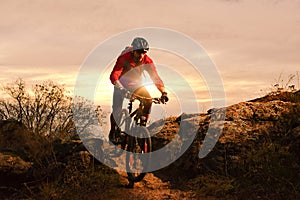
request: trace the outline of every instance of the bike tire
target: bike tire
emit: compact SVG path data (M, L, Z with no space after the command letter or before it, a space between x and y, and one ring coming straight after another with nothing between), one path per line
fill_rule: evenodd
M143 126L137 126L134 131L138 134L143 136L142 138L131 136L128 144L128 148L129 152L126 153L126 167L129 181L138 182L142 180L145 176L147 174L143 171L145 171L148 169L150 162L150 153L152 150L152 144L150 134L147 128ZM149 153L147 157L145 158L140 158L143 156L139 155L145 153ZM139 168L141 167L143 169L132 169L135 168ZM148 135L148 137L144 136Z

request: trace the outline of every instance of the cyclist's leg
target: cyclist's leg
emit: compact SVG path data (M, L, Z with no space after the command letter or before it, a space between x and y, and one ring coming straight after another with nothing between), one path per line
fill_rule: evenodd
M122 110L123 98L122 94L121 93L120 89L116 88L114 88L113 99L112 114L111 112L110 119L111 128L110 130L109 137L110 141L113 137L115 132L116 132L116 128L117 126L120 122L120 115Z

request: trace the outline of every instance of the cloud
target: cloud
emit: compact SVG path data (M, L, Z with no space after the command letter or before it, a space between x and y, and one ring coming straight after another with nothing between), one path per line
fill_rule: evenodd
M0 75L1 81L1 83L4 84L10 83L18 79L18 78L22 78L29 86L38 82L42 82L46 80L51 80L55 82L63 84L70 89L74 86L75 78L76 80L77 71L75 70L68 70L68 68L74 68L74 66L60 66L60 70L56 70L58 69L52 67L34 66L25 66L21 65L17 66L12 66L0 65L1 77Z

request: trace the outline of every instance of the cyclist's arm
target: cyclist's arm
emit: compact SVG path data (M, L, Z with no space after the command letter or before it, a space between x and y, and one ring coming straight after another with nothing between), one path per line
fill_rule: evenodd
M117 80L119 80L120 77L122 73L123 69L123 65L124 61L123 61L122 57L119 57L116 62L112 71L110 75L110 80L113 85L115 85Z
M148 63L146 69L147 72L149 73L150 77L155 85L156 85L157 89L162 93L166 92L165 91L164 83L163 82L158 74L155 66L154 63Z
M166 92L165 91L165 87L160 85L156 85L157 89L162 93Z

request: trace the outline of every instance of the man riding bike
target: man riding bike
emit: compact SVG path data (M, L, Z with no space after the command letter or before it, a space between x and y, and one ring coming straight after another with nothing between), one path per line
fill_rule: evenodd
M120 116L122 108L124 97L124 91L130 91L131 94L135 94L140 96L145 97L150 100L145 102L143 113L146 113L143 120L142 125L145 126L150 116L151 109L152 103L151 97L149 93L146 88L142 84L142 75L144 71L147 71L150 77L157 88L162 94L161 98L164 102L168 102L168 97L165 89L164 84L158 74L155 66L151 58L146 54L149 49L149 44L145 39L140 37L136 37L132 42L130 47L127 47L118 58L110 75L110 80L114 87L113 100L112 113L110 117L111 129L109 134L109 138L112 143L116 143L113 138L115 132L120 130L115 130L116 125L120 123Z

